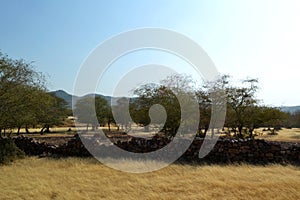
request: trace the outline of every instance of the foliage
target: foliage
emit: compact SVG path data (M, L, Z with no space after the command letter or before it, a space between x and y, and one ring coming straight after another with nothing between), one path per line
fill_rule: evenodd
M27 111L34 103L31 100L31 91L39 90L43 90L43 77L38 73L33 70L30 64L26 63L22 60L15 60L11 59L4 55L0 54L0 114L0 130L6 129L10 129L32 120L32 114Z
M131 121L131 117L129 112L128 112L130 105L129 107L130 101L130 99L123 97L121 98L117 98L116 102L117 104L113 106L112 112L113 116L112 117L119 128L121 125L121 129L124 129L124 125L126 130L130 125Z
M262 111L262 115L261 118L263 122L262 125L263 126L267 127L271 130L272 130L270 134L275 135L278 130L282 127L283 127L287 119L287 114L281 111L277 108L267 107L261 107ZM272 126L273 128L274 129L270 129Z
M15 144L13 140L10 138L3 138L1 139L0 140L0 164L7 164L18 158L23 158L25 154L24 153L24 152L19 149Z
M135 122L140 125L145 127L145 129L149 129L150 119L149 114L153 114L151 123L158 124L164 121L162 116L166 115L166 119L161 131L166 133L167 135L174 136L182 122L181 118L184 114L182 112L178 98L182 98L182 103L186 103L182 97L189 95L189 96L193 96L194 91L193 84L189 76L179 75L173 75L161 81L161 84L147 84L140 87L134 90L134 94L138 96L133 103L131 107L132 115ZM154 113L149 110L154 108L152 106L158 104L164 108L165 112L161 109L156 109ZM185 110L185 112L190 114L195 111L189 111ZM190 121L185 123L191 123Z
M221 89L225 91L227 102L227 108L225 126L231 129L237 137L253 137L253 133L254 129L264 126L271 128L275 131L282 126L291 127L300 127L300 112L296 113L284 113L276 108L266 106L262 106L256 96L258 89L258 81L255 79L245 79L238 86L233 84L228 75L223 75L214 83L205 82L201 87L196 88L190 76L180 75L173 75L162 81L159 85L153 84L146 84L134 90L134 95L138 96L132 100L125 98L121 98L117 101L117 105L112 108L105 99L98 96L94 98L89 97L85 97L78 100L74 114L78 117L78 121L83 123L90 124L95 128L108 124L109 128L112 123L117 123L117 125L126 128L132 124L131 117L137 124L149 129L149 124L163 122L159 120L150 122L155 118L160 119L166 115L165 123L161 130L169 135L174 136L182 122L182 116L199 112L200 114L198 134L205 136L211 122L212 103L213 103L211 95L215 89ZM32 63L28 63L23 60L14 60L0 53L0 138L5 131L23 127L42 125L41 133L49 132L49 127L55 125L59 125L64 117L71 112L66 109L66 103L61 99L51 94L47 93L45 86L45 80L42 74L34 70ZM184 110L180 106L178 97L186 95L197 98L199 107L194 110ZM165 110L157 109L155 117L149 115L156 104L161 105ZM91 117L95 109L96 118Z
M224 76L219 76L218 79L212 82L207 81L203 81L204 83L202 87L199 87L196 91L196 95L199 106L200 119L199 122L198 130L197 134L202 137L205 137L208 130L211 124L212 132L212 137L214 134L214 129L215 129L217 125L217 121L222 118L221 114L226 112L226 107L223 106L226 99L226 94L224 91L224 89L228 83L228 76L226 75L222 75ZM214 116L214 119L212 119L212 114L213 106L215 106L213 111L217 113L218 117Z
M176 97L172 91L166 87L152 84L148 84L141 87L135 90L135 95L139 96L135 101L133 107L135 108L133 114L134 121L139 124L143 126L148 130L149 129L150 119L149 114L151 106L158 104L164 107L166 113L167 118L163 128L162 129L163 132L173 135L175 134L180 124L180 106L178 101ZM159 120L156 121L159 123ZM162 115L165 113L161 113Z
M133 92L138 97L131 106L131 113L134 119L134 121L146 127L150 123L149 110L152 105L159 104L163 106L167 113L167 119L163 131L172 135L174 135L180 124L181 120L180 106L174 92L177 94L181 92L190 93L195 93L199 104L199 110L200 116L198 130L197 134L203 137L205 136L212 121L211 116L213 101L217 101L217 105L222 100L222 96L218 99L213 99L212 95L219 91L225 91L225 94L219 92L218 94L226 96L227 104L225 126L231 129L237 137L243 138L244 137L254 137L254 129L264 126L273 127L274 132L286 123L287 115L279 110L272 107L262 106L256 97L258 80L254 79L248 79L242 80L240 86L232 85L229 75L224 75L214 82L204 82L203 86L197 88L188 86L190 82L189 77L181 76L174 76L162 81L160 85L150 84L144 85ZM214 134L214 130L212 130L212 134Z
M94 129L98 127L98 124L103 125L106 123L112 123L111 107L109 105L107 101L103 98L99 96L96 96L95 98L88 96L89 97L84 97L78 100L75 106L74 113L77 117L79 122L87 124L87 128L88 127L90 123Z
M227 105L228 114L232 114L227 116L227 126L233 129L237 128L239 136L240 137L244 136L242 132L244 127L247 127L251 132L256 126L255 121L256 123L256 119L252 113L256 113L257 109L258 101L255 97L258 88L257 85L258 81L255 79L247 79L242 81L242 86L230 86L226 87L227 101L228 107Z
M43 93L43 92L38 95L41 103L35 104L36 108L34 109L38 111L36 115L38 124L42 125L41 133L48 133L50 132L49 127L55 125L60 125L65 117L67 116L66 102L64 100L49 93Z
M298 112L291 113L287 113L286 112L287 118L285 125L286 127L293 128L300 128L300 111L296 111Z
M60 112L56 111L63 108L62 100L55 98L46 92L45 85L45 80L42 74L34 70L31 63L27 63L23 60L14 60L0 53L0 135L1 137L1 132L9 129L18 128L18 130L25 125L26 129L30 125L36 125L40 123L52 125L58 123L54 123L54 119L60 119ZM60 106L52 106L55 104ZM62 103L57 103L59 101Z

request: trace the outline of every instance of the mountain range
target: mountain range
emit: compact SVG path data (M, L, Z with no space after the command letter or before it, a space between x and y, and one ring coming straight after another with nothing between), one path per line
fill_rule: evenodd
M54 96L56 96L65 100L67 104L67 106L70 110L72 107L72 102L73 96L75 101L82 97L77 96L74 96L68 93L63 90L56 90L58 91L53 91L49 93L56 95ZM284 112L288 112L293 113L297 111L300 111L300 106L282 106L278 108ZM95 94L96 95L94 96L99 96L105 99L110 103L113 97L109 96L105 96L100 94ZM93 94L88 94L84 96L83 97L85 97L95 95Z
M73 95L72 95L68 93L63 90L56 90L58 91L54 91L50 92L50 94L54 94L56 96L62 99L64 99L67 104L67 108L72 109L72 98L75 102L79 99L83 97L86 97L94 95L94 94L89 94L85 95L81 97ZM105 99L109 102L111 101L112 97L108 96L106 96L99 94L95 94L95 95L95 96L99 96Z
M298 111L300 111L300 106L281 106L283 107L279 107L281 111L282 110L284 112L294 113Z

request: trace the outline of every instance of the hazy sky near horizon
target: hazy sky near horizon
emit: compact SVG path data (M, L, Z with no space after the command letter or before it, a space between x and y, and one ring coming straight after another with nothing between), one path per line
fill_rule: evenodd
M49 82L48 89L52 90L63 89L72 94L75 79L81 64L95 47L108 38L121 32L144 27L156 27L169 29L184 34L196 42L204 49L214 62L220 73L229 74L236 79L242 79L247 77L258 78L260 90L258 96L265 104L277 106L285 105L287 106L300 105L300 96L299 89L300 81L298 72L300 68L300 1L284 0L279 1L263 0L189 1L172 0L158 1L147 0L139 1L121 1L47 0L43 1L35 0L22 1L18 0L1 0L0 50L11 57L16 58L22 58L28 61L33 61L37 70L46 74ZM111 85L115 79L111 78L111 84L108 79L103 84ZM149 56L151 60L155 59L155 54ZM107 91L100 91L104 93L110 93Z

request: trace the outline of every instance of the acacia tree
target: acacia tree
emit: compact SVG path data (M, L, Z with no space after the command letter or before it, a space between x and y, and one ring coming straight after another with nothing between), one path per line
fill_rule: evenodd
M41 134L50 132L50 127L54 125L60 125L62 121L67 115L67 111L66 107L67 103L64 100L49 93L40 93L39 96L40 102L43 102L35 105L37 107L36 110L40 111L36 114L37 118L37 124L43 125L42 126L42 128L40 132Z
M134 90L134 95L137 96L132 104L130 104L130 112L134 122L140 125L145 127L147 130L148 126L147 126L150 122L150 118L148 114L150 108L153 103L153 101L151 98L155 93L155 88L158 87L154 84L146 84Z
M193 87L192 88L193 83L190 77L182 75L173 75L161 81L161 84L147 84L140 87L135 90L134 93L137 97L134 101L131 107L132 114L133 118L136 123L140 124L148 129L150 121L149 112L152 105L158 104L165 108L166 116L166 121L161 131L162 131L171 136L174 136L182 122L180 117L185 114L181 113L181 109L178 98L185 96L194 94ZM190 114L195 111L190 111L184 110L185 113ZM180 103L187 103L183 97ZM193 123L191 122L185 121L187 128L189 123ZM162 110L158 110L155 112L162 112ZM159 114L156 113L156 116L159 117ZM162 122L159 119L158 122ZM163 115L163 113L160 114Z
M199 105L200 119L199 121L198 132L199 135L205 137L206 134L209 128L209 126L211 115L211 100L207 91L200 89L196 93Z
M213 137L215 133L215 129L223 128L223 121L225 117L226 109L226 96L225 89L228 84L228 80L229 76L227 75L221 75L216 80L212 81L207 81L203 80L203 84L196 92L196 94L199 106L200 117L198 131L199 135L205 136L210 126L211 126L211 136Z
M108 105L107 104L107 108L105 109L107 114L106 115L105 122L108 126L108 131L111 131L111 124L116 124L114 117L112 113L112 106Z
M294 127L299 128L300 126L300 111L297 111L293 113L286 113L287 117L286 121L285 126L289 128L296 128Z
M45 92L45 81L43 76L39 73L34 70L31 63L27 63L22 60L14 60L5 55L0 53L0 136L2 131L5 132L6 129L20 128L22 125L34 123L36 118L35 117L36 110L31 106L37 103L35 96L34 98L35 91L40 91Z
M253 133L254 129L261 127L263 124L265 119L264 116L264 111L263 107L256 105L251 105L247 107L245 113L244 111L245 127L246 129L249 134L249 137L252 138L254 137Z
M87 131L90 124L92 125L93 129L97 128L99 124L104 124L109 118L110 122L108 123L112 123L111 116L111 112L110 107L108 104L107 100L99 96L94 97L96 98L90 97L84 97L78 100L75 106L74 112L75 116L77 116L79 122L84 123L86 123L87 127ZM96 113L96 120L93 115Z
M243 86L237 87L239 86L230 86L226 88L227 97L228 109L227 109L231 115L227 115L227 118L230 118L230 121L227 121L230 126L234 129L237 127L238 135L239 137L243 137L243 136L242 132L244 127L248 124L249 124L249 116L251 116L251 113L255 112L256 106L257 104L258 106L258 101L255 97L258 88L257 85L258 82L257 79L247 79L242 81Z
M106 124L104 123L108 123L109 128L110 130L110 125L113 121L113 119L111 111L111 107L108 103L107 100L99 96L98 95L95 99L95 107L97 119L99 124L103 126Z
M131 99L124 97L121 98L119 98L115 99L117 104L115 105L114 105L113 109L114 119L117 124L118 127L121 127L121 129L124 129L124 125L126 130L130 125L131 123L131 117L129 111L128 113L130 100Z
M288 115L277 108L269 107L262 107L262 114L261 118L263 119L263 125L271 129L272 132L270 133L272 134L276 134L276 131L283 126L284 126L286 119L288 119ZM272 129L270 128L274 128Z

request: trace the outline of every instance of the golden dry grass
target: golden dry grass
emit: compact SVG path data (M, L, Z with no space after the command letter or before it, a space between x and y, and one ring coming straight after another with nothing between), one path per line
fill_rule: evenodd
M181 165L174 164L161 170L144 174L131 174L114 170L107 167L99 163L92 159L84 159L74 158L60 159L38 158L30 157L16 162L9 166L0 166L0 199L300 199L300 168L292 166L271 165L266 167L261 166L241 165L230 165L226 166L212 165L199 166Z
M255 130L259 133L263 133L263 135L261 136L256 137L256 138L267 139L265 140L275 141L279 141L296 142L300 142L300 129L298 128L288 129L284 128L281 130L279 130L277 135L268 135L268 131L262 132L262 129L263 128Z

